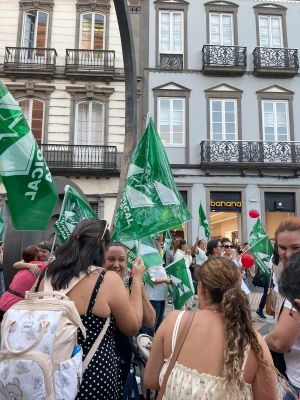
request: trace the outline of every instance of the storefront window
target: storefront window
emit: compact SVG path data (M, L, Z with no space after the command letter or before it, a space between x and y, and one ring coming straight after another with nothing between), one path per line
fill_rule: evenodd
M271 239L274 238L276 230L281 221L287 217L295 216L295 194L293 193L267 192L265 192L265 196L266 228L266 232Z

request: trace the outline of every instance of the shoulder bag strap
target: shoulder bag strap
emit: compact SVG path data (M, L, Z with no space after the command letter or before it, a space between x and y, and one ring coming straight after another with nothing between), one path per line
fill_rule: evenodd
M189 314L182 331L176 343L176 345L173 353L170 360L164 377L159 391L156 400L162 400L167 384L168 379L180 352L186 337L189 331L195 315L195 311L189 311Z
M96 339L93 345L85 358L83 362L83 372L85 371L93 357L95 353L100 345L105 334L109 326L110 322L110 316L108 316L104 325L100 333Z

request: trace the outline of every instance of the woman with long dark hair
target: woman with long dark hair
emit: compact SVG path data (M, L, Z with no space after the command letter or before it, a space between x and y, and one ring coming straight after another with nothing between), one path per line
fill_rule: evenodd
M105 252L109 237L106 221L102 221L95 219L85 219L78 223L67 243L59 248L56 253L56 259L50 263L40 290L59 290L71 287L73 278L82 278L67 294L70 299L74 301L87 332L86 339L78 332L78 342L83 350L83 357L85 357L103 328L108 316L111 316L110 324L100 346L95 353L83 376L83 379L77 399L103 399L119 400L122 396L122 386L120 376L119 361L116 349L116 328L118 327L123 334L130 336L136 334L142 323L143 310L142 295L144 264L139 258L133 266L133 279L130 299L120 276L112 271L107 271L103 268L105 263Z

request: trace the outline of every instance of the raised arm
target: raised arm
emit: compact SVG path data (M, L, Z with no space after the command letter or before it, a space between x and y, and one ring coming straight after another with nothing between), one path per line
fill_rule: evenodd
M35 277L37 277L40 275L41 271L37 264L35 264L27 263L22 260L13 264L13 267L18 270L26 269L30 270Z
M142 260L138 257L133 267L133 274L134 276L132 284L130 297L120 277L114 271L106 271L102 290L105 291L105 295L112 314L116 321L117 325L123 334L127 336L132 336L136 334L142 325L143 315L143 302L142 298L143 288L143 280L142 280L145 267Z
M156 314L154 309L149 299L146 291L144 285L142 289L143 307L143 325L148 328L152 328L154 326L155 322Z

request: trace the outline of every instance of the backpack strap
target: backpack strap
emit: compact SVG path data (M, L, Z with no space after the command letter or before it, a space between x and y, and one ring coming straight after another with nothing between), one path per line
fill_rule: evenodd
M62 289L59 291L65 294L69 293L77 284L91 272L97 270L103 270L102 268L94 266L90 266L87 272L81 272L78 277L73 277L69 283L68 287L66 289ZM51 281L45 275L44 284L44 291L50 292L54 290L51 284Z

